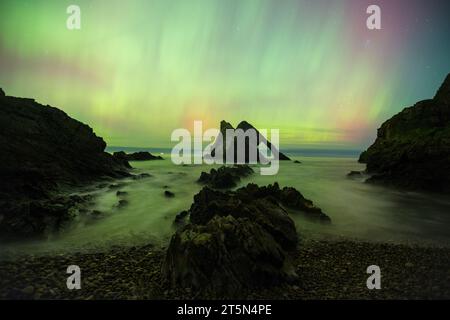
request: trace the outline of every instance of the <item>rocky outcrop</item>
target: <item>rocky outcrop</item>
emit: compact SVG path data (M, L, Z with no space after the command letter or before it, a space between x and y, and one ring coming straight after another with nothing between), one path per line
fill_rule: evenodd
M100 178L119 178L129 175L124 163L117 160L105 151L106 144L102 138L96 136L90 127L69 117L66 113L54 107L42 105L31 99L11 97L0 94L0 142L2 149L0 156L0 236L17 236L41 234L45 230L56 230L60 222L70 219L69 208L71 202L54 200L63 188L78 186Z
M268 140L254 127L252 125L245 121L240 122L236 128L234 129L232 125L226 121L222 120L220 124L220 132L223 138L222 143L216 142L211 149L211 154L206 157L215 157L216 151L222 149L223 159L224 163L226 163L227 153L234 151L234 164L239 163L237 155L237 143L238 139L235 137L233 142L228 142L226 138L226 129L240 130L245 133L249 130L254 130L256 134L256 141L251 141L248 139L245 140L245 146L244 150L245 152L244 163L250 163L250 153L252 150L256 150L256 162L258 163L263 162L267 160L258 148L261 143L266 145L269 150L272 150L272 152L278 151L278 160L290 160L286 155L281 152Z
M373 176L367 182L381 183L403 188L445 192L450 192L450 76L449 74L433 99L421 101L412 106L405 109L388 120L378 129L376 142L360 155L359 161L367 164L367 172Z
M296 279L297 275L288 255L266 230L259 224L254 222L247 218L237 218L230 216L215 216L204 225L189 224L172 237L163 266L162 274L172 287L191 288L199 293L201 297L220 298L238 297L248 288L270 285Z
M129 154L128 154L123 151L118 151L120 152L115 152L114 151L113 156L118 159L128 161L139 161L158 160L162 160L164 159L160 156L155 156L148 152L137 152Z
M210 173L202 172L198 182L205 184L213 188L221 189L234 187L240 182L241 178L246 177L254 173L253 169L246 165L235 165L230 167L226 166L223 166L217 169L211 169Z
M180 227L171 240L162 269L164 278L174 287L192 288L199 291L202 296L215 297L235 297L248 288L282 283L295 279L297 275L291 263L290 253L295 249L298 243L298 238L294 223L287 212L294 213L301 210L311 216L329 221L329 218L293 188L279 188L278 184L260 187L253 183L234 191L223 192L205 187L196 195L190 209L179 214L173 222Z

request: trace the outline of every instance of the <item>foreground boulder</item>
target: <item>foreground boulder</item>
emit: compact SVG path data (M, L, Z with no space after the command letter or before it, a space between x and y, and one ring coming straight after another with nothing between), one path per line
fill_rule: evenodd
M56 108L42 105L31 99L11 97L0 94L0 142L2 149L0 156L0 236L19 236L40 234L45 230L57 228L60 222L70 219L67 200L59 203L54 200L62 189L78 186L102 178L117 178L129 176L125 163L119 161L104 151L106 144L102 138L96 136L90 127L69 117L66 113Z
M249 184L249 186L238 190L235 192L222 192L205 187L198 194L194 196L194 201L189 211L189 218L191 223L198 224L205 224L215 216L226 216L230 215L236 218L240 218L244 217L258 223L262 226L280 243L286 248L291 248L295 247L297 240L297 236L294 223L283 208L275 201L268 197L256 197L247 193L246 188L259 187L253 184Z
M234 187L239 183L241 178L246 177L254 173L253 169L246 165L235 165L231 167L223 166L216 170L214 168L210 170L210 173L202 172L198 182L205 184L213 188L221 189L224 188L230 188Z
M376 142L360 155L359 161L367 164L367 172L373 176L367 181L386 184L409 189L418 189L442 192L450 192L450 76L449 74L433 99L421 101L410 107L405 109L388 120L378 129Z
M171 240L162 269L164 278L174 287L195 288L204 297L222 298L221 297L236 298L248 288L289 282L297 277L291 263L291 252L298 246L298 237L293 220L289 216L287 209L293 213L298 210L321 219L329 218L293 188L280 189L278 184L260 187L253 183L234 191L224 192L205 187L196 195L190 209L179 214L173 222L180 227Z
M201 297L219 298L224 297L238 297L247 288L269 285L296 279L297 275L288 255L277 241L259 224L247 218L237 218L230 216L215 216L204 225L190 224L175 234L171 240L163 267L163 275L173 287L191 288L200 292Z

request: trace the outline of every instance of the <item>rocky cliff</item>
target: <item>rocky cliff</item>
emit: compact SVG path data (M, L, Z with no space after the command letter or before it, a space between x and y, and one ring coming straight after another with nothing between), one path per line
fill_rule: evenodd
M421 101L412 106L405 109L388 120L378 129L376 141L366 151L361 154L359 161L367 164L367 170L372 176L368 181L381 183L409 189L418 189L442 192L450 192L450 74L449 74L433 99Z
M74 187L102 177L120 177L128 175L124 163L119 161L104 151L106 144L102 138L96 136L90 127L69 117L66 113L54 107L41 105L32 99L28 99L6 96L2 90L0 94L0 143L2 150L0 154L0 236L25 234L30 235L40 234L49 227L53 228L65 215L67 210L63 205L58 207L52 199L63 187Z

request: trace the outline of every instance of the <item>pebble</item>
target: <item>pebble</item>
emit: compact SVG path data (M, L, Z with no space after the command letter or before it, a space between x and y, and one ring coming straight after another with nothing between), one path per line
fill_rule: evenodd
M397 299L414 298L419 299L450 298L450 249L413 249L401 246L384 246L373 244L356 245L352 242L331 244L327 242L314 242L310 245L319 258L310 258L307 246L295 255L295 266L302 277L302 281L276 287L245 293L256 299L279 298L328 299L372 299ZM182 297L188 299L198 295L198 291L191 288L183 290L169 290L161 281L160 265L165 256L163 251L149 245L130 249L115 247L108 251L94 254L57 255L50 257L27 257L12 264L8 262L0 262L0 270L11 270L9 279L0 277L0 298L5 299L17 297L41 299L144 299L150 296L159 299L174 299ZM66 289L65 269L61 267L61 261L71 261L82 261L89 273L86 277L85 287L77 292ZM391 261L386 266L389 270L389 281L385 281L384 289L376 292L365 290L366 269L374 261ZM113 262L119 267L106 269L106 262ZM421 272L409 272L409 268L418 268ZM422 272L421 267L426 268L430 272ZM405 280L405 267L408 274Z

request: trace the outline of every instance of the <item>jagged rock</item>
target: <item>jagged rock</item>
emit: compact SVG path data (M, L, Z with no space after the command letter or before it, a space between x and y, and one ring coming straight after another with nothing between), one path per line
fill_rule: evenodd
M321 209L315 206L312 201L305 198L299 191L294 188L290 187L284 187L281 191L280 197L279 199L282 204L287 207L294 209L299 210L304 213L311 218L317 219L323 222L330 222L331 220L327 215L323 213Z
M421 189L442 192L450 192L450 187L450 74L444 82L433 99L421 101L412 106L405 109L388 120L378 129L376 142L360 155L359 161L367 164L367 172L373 176L366 181L386 184L409 189Z
M231 167L227 166L223 166L216 170L214 168L210 170L210 173L202 172L198 182L205 184L213 188L219 188L217 189L226 188L230 188L235 187L242 177L246 177L254 173L253 169L246 165L235 165Z
M293 162L297 164L301 164L302 163L298 160L294 160Z
M254 199L268 199L273 201L286 208L293 209L304 214L308 217L323 222L330 222L331 220L321 209L315 206L311 200L305 198L299 191L292 187L285 187L281 190L277 182L272 185L264 186L259 187L255 184L250 183L245 187L238 189L236 192L241 200L245 202Z
M160 156L155 156L148 152L137 152L129 154L127 154L123 151L118 151L120 152L114 152L113 155L115 158L128 161L140 161L157 160L161 160L164 159Z
M270 141L260 134L258 130L246 121L241 121L236 128L236 130L240 129L244 132L251 129L254 130L257 136L254 145L250 145L250 142L247 138L245 141L245 150L244 163L250 163L250 150L256 150L256 159L255 159L257 163L267 161L264 156L259 149L259 145L262 143L266 145L268 149L272 150L272 152L278 151L278 160L290 160L288 157L278 150L272 145ZM220 131L223 137L222 144L219 143L219 140L215 143L211 149L211 154L205 157L214 157L217 149L218 150L222 149L223 159L224 163L226 163L227 153L234 151L234 160L233 160L235 164L239 163L237 155L237 138L235 138L233 142L227 142L226 137L226 129L234 129L232 125L226 121L222 120L220 124Z
M174 222L174 225L177 226L181 226L186 224L186 218L188 217L189 213L189 212L185 210L176 215Z
M260 187L254 184L249 184L235 191L224 192L205 187L196 195L189 211L184 211L177 215L174 222L179 228L171 240L162 269L163 276L172 286L194 288L209 297L235 297L248 287L261 286L284 282L294 279L296 275L290 261L290 254L298 245L298 237L294 223L284 207L303 211L320 219L330 219L294 188L279 188L278 184Z
M46 230L53 230L57 228L61 221L71 220L67 208L57 210L50 206L51 201L62 188L74 187L106 177L117 178L129 176L127 169L123 164L104 151L106 144L101 138L96 136L90 127L69 117L66 113L56 108L39 104L32 99L17 98L0 94L0 142L2 149L0 156L0 211L4 215L0 225L0 236L30 236L40 234Z
M288 255L277 241L259 224L248 218L237 218L230 215L226 216L215 216L204 225L189 224L179 231L172 237L162 269L163 277L174 287L186 287L198 290L201 294L215 298L237 296L242 293L245 288L275 284L296 279L297 275Z
M437 92L434 98L434 99L437 103L441 103L445 105L450 105L450 75L449 73L441 86Z
M231 215L237 217L246 217L263 225L267 231L281 243L286 248L293 248L297 242L297 235L295 230L295 226L285 210L274 201L268 197L256 197L246 192L247 187L239 189L235 192L229 192L225 193L205 187L194 197L194 202L189 210L190 216L190 221L195 224L206 224L214 215L223 216ZM254 186L250 183L249 186Z
M138 161L157 160L162 160L164 159L160 156L155 156L148 152L138 152L127 155L129 161Z
M241 121L238 125L236 129L242 129L244 132L250 129L251 129L255 130L259 138L260 137L261 137L261 141L260 139L257 140L257 144L255 145L259 145L261 143L262 143L266 144L268 148L269 149L273 151L276 147L272 146L271 142L264 137L265 136L260 135L259 131L256 128L246 121ZM277 150L279 154L279 160L290 160L290 158L288 157L278 150ZM248 149L246 145L246 153ZM246 154L246 159L248 159L248 157Z
M281 189L276 181L273 185L261 186L251 183L246 186L233 191L223 192L205 187L198 193L194 197L194 201L189 211L191 222L198 224L204 223L210 220L213 215L223 215L234 214L254 218L260 218L268 215L274 217L276 216L283 220L287 213L286 210L290 209L294 213L301 213L312 219L322 222L328 223L332 220L319 208L315 206L311 200L307 199L298 191L294 188L290 187L285 187ZM285 236L292 240L295 238L289 230L293 230L288 226L283 232ZM285 225L289 223L281 222L277 220L277 224Z
M118 152L113 153L113 158L118 162L125 166L127 168L132 168L130 164L128 163L128 159L126 153L122 151Z

